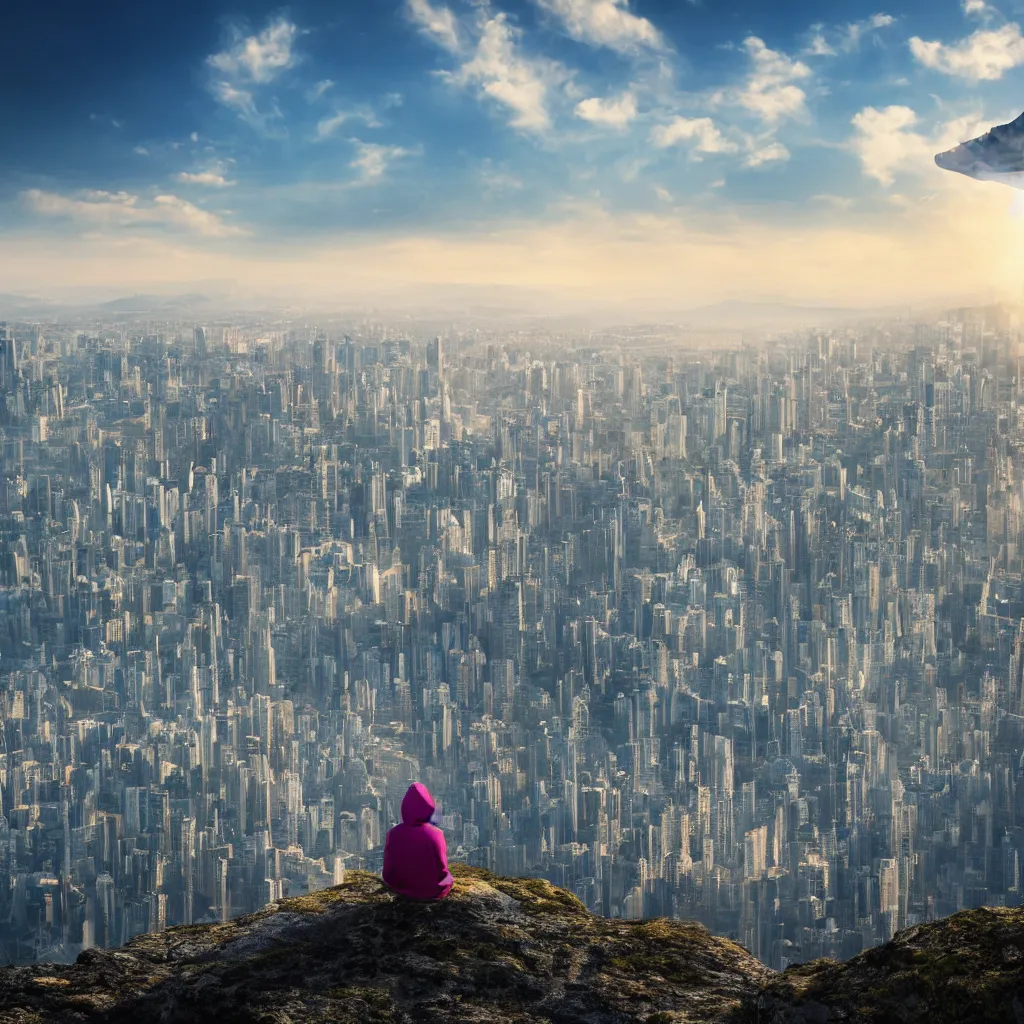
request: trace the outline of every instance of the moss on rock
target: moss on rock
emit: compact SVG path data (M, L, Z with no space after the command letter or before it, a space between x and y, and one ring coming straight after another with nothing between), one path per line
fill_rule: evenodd
M480 869L456 866L452 894L439 904L419 904L394 897L375 875L353 871L339 887L282 901L262 911L228 923L181 928L137 938L120 951L88 950L74 965L0 969L0 1024L133 1024L154 1019L166 1024L408 1024L426 1020L445 1024L699 1024L837 1024L841 1022L924 1024L1023 1024L1024 1015L1024 923L1020 911L973 911L937 924L915 928L844 965L820 960L774 976L737 944L713 936L701 925L662 919L638 922L596 918L572 895L544 880L502 878Z

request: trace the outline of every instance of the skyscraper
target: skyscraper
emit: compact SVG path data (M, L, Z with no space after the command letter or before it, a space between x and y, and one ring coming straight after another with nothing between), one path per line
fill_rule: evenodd
M443 343L441 337L437 336L427 342L426 360L428 369L435 373L438 377L443 376L444 368L444 360Z

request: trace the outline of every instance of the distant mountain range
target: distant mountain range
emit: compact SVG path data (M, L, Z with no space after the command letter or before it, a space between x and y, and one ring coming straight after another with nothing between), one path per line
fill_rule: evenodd
M102 301L83 299L68 299L58 300L5 293L0 293L0 320L24 318L29 319L61 318L80 316L96 316L157 317L178 318L194 313L210 313L216 310L225 310L234 305L225 300L194 292L170 295L139 294Z
M384 317L406 317L412 322L435 320L439 322L464 321L549 322L553 329L608 329L641 324L699 331L764 332L834 327L909 317L912 312L909 306L849 307L825 306L768 300L754 301L731 299L695 307L672 309L657 303L639 313L643 304L609 303L600 306L578 294L553 296L527 289L462 286L440 286L435 289L416 288L401 292L370 294L357 299L311 302L291 302L272 296L214 295L193 291L176 294L144 293L100 301L51 299L0 293L0 320L63 320L83 317L182 320L250 311L314 317L357 314ZM996 307L968 301L963 297L950 297L947 303L928 303L926 316L941 315L941 310L969 307L987 311ZM915 311L924 313L923 303Z
M193 293L173 296L141 295L120 298L99 304L92 308L113 312L148 313L191 310L203 306L209 305L211 301L207 296Z
M57 308L53 303L42 299L12 294L0 293L0 320L45 313L50 312Z
M740 300L727 300L679 312L678 319L683 323L695 326L740 329L773 328L798 328L834 326L838 324L884 319L907 315L907 307L846 308L805 305L769 301L755 302Z
M177 296L137 295L104 302L60 302L28 296L0 293L0 318L35 317L93 312L137 314L162 313L182 311L207 304L209 300L204 296L194 294Z

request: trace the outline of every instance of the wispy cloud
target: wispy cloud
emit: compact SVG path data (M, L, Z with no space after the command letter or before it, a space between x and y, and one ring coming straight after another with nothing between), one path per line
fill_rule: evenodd
M493 161L485 159L481 167L480 176L486 192L490 194L521 190L525 187L522 178L503 168L495 167Z
M625 128L637 117L637 99L633 92L627 91L619 96L606 99L594 97L580 101L575 108L575 116L591 123L617 128Z
M1008 23L997 29L983 29L976 31L958 43L948 45L938 41L926 41L916 36L910 39L909 44L912 55L922 65L947 75L976 81L1000 79L1008 71L1024 63L1024 37L1018 24Z
M837 210L845 210L851 208L854 204L854 199L848 197L825 193L821 193L811 197L811 201L827 206Z
M811 27L810 34L810 41L803 52L806 56L834 56L838 53L836 49L826 38L824 25L818 24Z
M486 0L473 0L474 13L461 19L447 6L423 0L406 0L406 14L420 32L458 60L456 66L438 73L453 86L475 89L481 98L493 101L508 112L510 125L522 131L536 134L545 132L553 125L549 107L549 90L558 85L564 85L570 76L557 61L525 53L522 47L522 30L510 22L505 13L494 11Z
M920 120L914 109L901 105L894 105L881 109L866 106L851 119L855 132L848 145L859 161L864 175L887 187L893 185L899 175L908 174L917 177L939 173L934 165L934 154L981 133L985 128L976 114L953 119L930 134L920 130Z
M773 139L769 139L761 141L751 140L748 144L747 153L744 163L747 168L758 168L770 163L777 163L786 161L790 159L790 151L780 142Z
M384 145L364 142L358 139L350 139L356 149L356 154L349 166L358 172L357 184L365 185L374 183L382 179L389 167L394 161L414 154L414 151L398 146Z
M966 16L979 16L990 15L998 13L996 9L983 0L963 0L962 7Z
M694 159L700 159L700 154L714 154L733 153L738 151L738 145L724 136L711 118L707 117L693 118L677 117L667 124L657 126L650 132L650 141L656 148L663 149L685 143L689 144L691 155Z
M519 44L522 32L508 22L506 15L501 13L483 19L475 48L470 57L457 70L443 73L446 79L456 85L477 88L480 95L496 102L509 112L511 126L527 132L543 132L551 127L551 116L548 107L548 91L551 86L566 81L566 73L560 65L544 58L525 55Z
M186 184L218 188L233 186L236 182L226 177L226 165L220 162L216 162L201 170L195 171L182 171L175 176L177 181Z
M231 43L226 49L207 58L207 66L214 75L210 86L213 96L223 105L234 110L243 121L260 133L270 134L270 123L280 119L280 111L272 100L269 109L261 110L257 103L255 90L273 81L300 61L293 46L300 30L284 16L273 19L259 34L246 36L237 29L233 30Z
M840 46L844 51L852 51L857 49L864 38L884 28L888 28L895 24L896 19L891 15L884 13L877 13L869 17L846 25L843 30Z
M771 50L759 37L749 36L743 44L751 60L751 69L742 86L717 91L712 97L712 104L740 107L767 124L774 125L786 119L806 117L806 92L797 83L810 78L812 73L807 65L779 51Z
M237 29L233 31L233 41L227 49L208 58L208 65L230 79L240 79L262 84L268 83L298 62L294 47L298 31L296 25L283 16L270 21L263 31L255 35L243 36Z
M810 26L810 41L802 53L807 56L836 56L840 53L851 53L859 49L865 39L873 36L881 30L892 26L897 22L895 17L885 13L877 13L869 17L842 25L827 27L821 23Z
M143 226L153 226L181 230L207 237L223 237L244 234L241 229L227 224L216 214L201 208L175 195L158 195L148 201L135 194L125 192L85 191L72 196L32 189L21 193L21 199L30 209L41 215L67 219L95 227L119 228Z
M406 8L408 16L421 32L443 48L452 53L459 53L462 48L462 37L457 19L451 9L444 5L434 6L427 0L407 0Z
M664 37L649 20L631 12L628 0L533 0L544 10L558 18L569 35L575 40L595 46L606 47L620 53L630 54L644 49L660 51L667 48Z
M351 119L351 113L344 111L340 111L318 122L315 138L315 141L322 141L331 137L347 121Z
M318 122L315 135L312 141L321 142L333 137L342 126L354 120L362 121L368 127L375 128L380 126L380 122L371 110L357 109L359 110L340 110Z
M318 100L336 84L330 79L325 79L316 83L306 90L305 95L306 101L312 103Z
M234 110L242 121L261 134L268 135L272 134L272 123L281 119L281 112L273 100L267 109L261 111L257 106L254 94L251 90L237 87L226 81L213 82L212 89L214 97L224 106Z

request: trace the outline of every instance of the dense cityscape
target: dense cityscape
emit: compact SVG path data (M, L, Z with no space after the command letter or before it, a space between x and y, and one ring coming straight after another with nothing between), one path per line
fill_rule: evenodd
M423 780L436 798L450 857L503 874L546 876L604 916L696 918L776 968L821 956L847 958L913 924L979 905L1019 905L1024 834L1024 397L1015 320L1004 308L952 310L939 321L793 333L761 344L694 345L668 331L596 334L451 327L430 335L365 321L344 326L280 320L0 324L2 487L0 491L0 953L7 962L62 959L175 925L227 920L285 896L330 887L355 868L380 872L384 837L408 784Z

